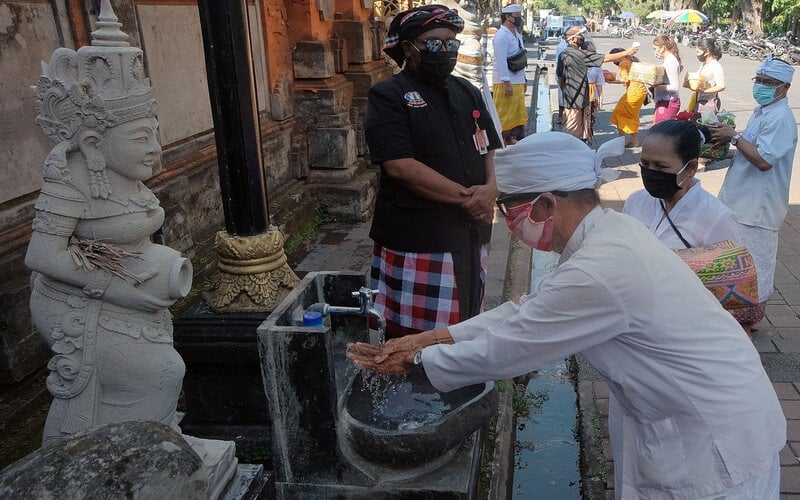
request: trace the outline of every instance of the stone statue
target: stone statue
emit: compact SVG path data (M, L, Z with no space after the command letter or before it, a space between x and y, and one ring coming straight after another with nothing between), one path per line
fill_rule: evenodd
M92 44L77 50L57 48L34 89L37 109L36 123L56 144L45 159L43 185L37 203L26 263L31 270L31 311L34 325L55 354L48 364L47 387L54 397L44 429L44 443L93 427L128 420L152 420L177 429L176 407L186 367L172 344L172 322L168 307L191 290L192 264L172 248L152 243L151 236L164 223L164 212L154 194L143 184L160 164L161 148L157 139L157 106L149 80L145 77L142 50L130 46L107 0L103 0ZM223 461L222 474L229 476L235 471L234 443L225 443L210 456L197 437L189 441L204 459Z

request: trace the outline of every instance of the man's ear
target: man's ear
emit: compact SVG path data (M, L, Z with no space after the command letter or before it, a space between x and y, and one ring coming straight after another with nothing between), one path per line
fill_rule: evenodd
M699 160L697 159L692 159L687 167L688 173L692 174L690 175L694 175L696 174L699 167Z
M556 205L556 201L552 194L548 193L540 197L536 204L532 208L529 214L529 218L536 222L541 222L552 216Z

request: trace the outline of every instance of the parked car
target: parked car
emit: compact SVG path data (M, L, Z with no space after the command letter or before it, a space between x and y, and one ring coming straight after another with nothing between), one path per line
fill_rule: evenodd
M603 31L607 33L613 30L616 31L619 27L623 25L623 22L621 18L617 16L605 16L603 23Z
M558 44L564 31L573 26L585 26L587 21L585 17L581 15L566 15L562 17L562 26L558 27L546 26L542 34L542 41L546 44Z
M571 26L577 25L578 26L586 26L587 22L586 18L582 15L575 16L563 16L563 20L564 30Z

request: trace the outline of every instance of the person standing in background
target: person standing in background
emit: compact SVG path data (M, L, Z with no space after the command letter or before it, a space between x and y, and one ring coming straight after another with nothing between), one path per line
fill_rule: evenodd
M647 95L647 89L643 83L629 79L629 74L632 62L638 62L637 58L630 56L614 62L619 68L618 81L626 85L626 92L618 101L612 113L610 123L617 127L619 136L628 135L625 146L629 148L638 147L638 131L640 124L640 111ZM614 48L609 53L613 54L623 52L624 48Z
M566 48L568 44L566 38L566 29L562 34L558 44L557 45L555 51L555 61L557 62L559 59L561 54ZM559 85L557 88L558 103L559 107L558 114L558 123L563 125L564 103L564 99L562 90Z
M660 60L665 70L666 80L663 84L654 85L654 93L655 109L653 123L654 125L662 121L676 118L681 106L679 91L681 83L680 74L683 69L679 54L679 50L673 38L665 35L657 35L653 41L653 48L656 58Z
M589 88L589 101L590 99L589 119L587 123L587 128L584 136L587 144L592 145L597 112L602 105L603 87L605 83L605 79L603 71L601 67L590 67L587 71L587 77ZM596 48L592 42L586 42L586 50L590 52L596 52Z
M589 89L587 77L588 68L601 66L605 62L612 62L634 54L638 51L638 47L634 46L620 53L614 54L601 54L586 50L586 41L584 35L587 31L585 27L572 26L565 32L568 46L561 54L557 62L556 73L558 83L564 95L564 118L562 122L562 131L570 134L581 140L586 140L587 124L591 121L590 112Z
M511 71L507 62L508 57L524 49L524 44L521 32L523 24L523 20L521 16L522 8L520 4L509 4L501 10L501 25L493 39L493 100L499 116L502 127L502 136L505 144L513 144L525 136L525 127L528 117L524 99L526 84L525 70Z
M739 133L731 126L719 125L711 129L714 142L721 143L730 142L736 150L719 194L719 199L734 211L739 224L742 241L753 256L756 266L761 314L751 325L752 330L762 318L766 303L772 293L780 228L788 210L790 185L794 156L797 144L797 125L786 96L793 77L794 68L784 61L768 56L756 70L752 93L757 105L743 132Z
M374 306L386 319L386 338L392 338L461 321L477 314L481 310L488 263L488 248L497 193L494 177L494 150L502 146L479 90L462 78L450 76L456 64L459 42L455 36L463 29L463 20L455 11L441 5L427 5L399 13L390 24L383 51L404 69L399 73L374 85L369 91L364 123L365 136L373 162L381 166L380 182L370 234L374 243L370 285L379 291Z
M721 106L718 93L725 90L725 80L723 68L719 61L722 56L722 52L714 38L702 38L698 40L696 47L697 57L701 64L698 70L700 77L700 81L694 107L690 111L701 112L710 112L717 113Z

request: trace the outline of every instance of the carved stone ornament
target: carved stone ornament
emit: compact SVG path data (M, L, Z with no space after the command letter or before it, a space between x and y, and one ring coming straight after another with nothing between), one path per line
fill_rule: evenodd
M218 257L218 272L206 288L213 290L206 293L206 301L216 312L269 312L293 288L298 284L299 280L287 263L287 258L283 250L284 238L278 229L272 229L263 234L254 236L233 236L223 231L217 233L216 242Z

